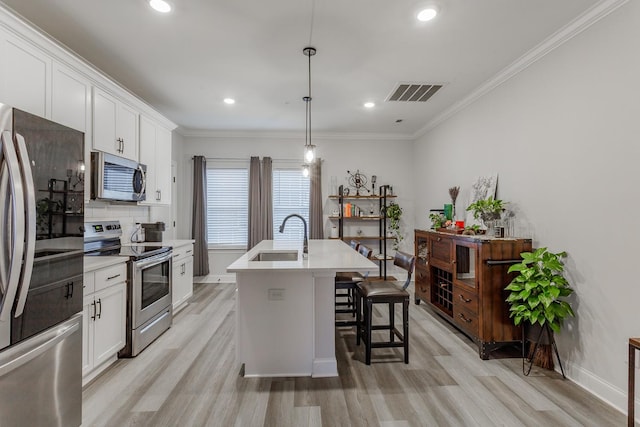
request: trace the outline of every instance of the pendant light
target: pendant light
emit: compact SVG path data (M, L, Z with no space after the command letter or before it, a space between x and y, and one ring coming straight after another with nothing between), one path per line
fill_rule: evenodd
M303 54L308 57L308 95L302 98L306 105L305 118L305 135L304 158L305 165L308 165L314 162L317 154L315 152L316 146L312 144L311 133L311 99L312 101L311 92L311 56L316 55L316 49L312 47L307 47L303 49ZM308 176L309 167L307 166L306 171ZM303 168L303 175L305 171Z

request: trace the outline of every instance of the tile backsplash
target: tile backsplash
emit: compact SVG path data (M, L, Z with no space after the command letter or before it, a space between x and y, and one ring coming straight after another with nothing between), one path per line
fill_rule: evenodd
M123 243L127 243L131 242L131 237L136 231L136 223L143 223L150 222L150 206L141 206L133 204L121 204L90 201L85 207L85 222L104 220L119 220L122 227L122 235L121 239Z

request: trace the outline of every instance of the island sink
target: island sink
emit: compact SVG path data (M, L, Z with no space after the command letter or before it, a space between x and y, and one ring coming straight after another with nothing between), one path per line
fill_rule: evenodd
M251 262L260 261L298 261L298 251L260 251L255 256L250 259Z

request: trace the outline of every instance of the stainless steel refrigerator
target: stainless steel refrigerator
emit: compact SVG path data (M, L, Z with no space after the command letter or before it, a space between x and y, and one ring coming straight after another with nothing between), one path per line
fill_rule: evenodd
M84 137L83 133L0 103L0 423L1 427L24 426L77 426L81 425L82 391L82 339L84 180Z

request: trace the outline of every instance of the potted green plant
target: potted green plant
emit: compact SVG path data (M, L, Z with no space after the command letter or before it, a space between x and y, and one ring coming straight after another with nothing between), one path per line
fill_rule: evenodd
M505 202L499 199L494 199L491 195L488 199L481 199L469 205L466 210L473 212L474 219L481 220L486 223L486 222L499 219L504 207Z
M571 305L564 299L574 292L563 275L564 265L561 259L567 256L566 252L551 253L544 247L531 252L521 252L522 261L511 266L507 272L517 274L505 289L510 292L506 300L510 306L509 311L515 325L524 325L525 329L530 331L530 339L537 343L538 351L533 354L529 353L529 359L535 364L544 368L553 369L553 333L559 333L565 318L574 315Z
M443 227L446 221L446 216L442 213L429 213L429 218L432 224L432 228L436 230Z
M387 219L389 219L389 229L392 233L395 238L393 245L393 250L398 250L400 242L404 239L400 231L400 218L403 212L401 207L395 202L391 202L386 208L385 213Z

